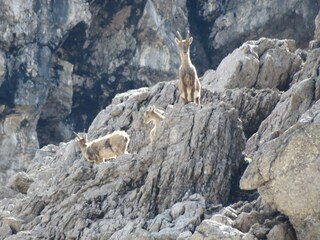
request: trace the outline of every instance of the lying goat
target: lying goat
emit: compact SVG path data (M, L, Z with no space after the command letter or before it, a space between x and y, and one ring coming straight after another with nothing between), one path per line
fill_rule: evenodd
M75 133L76 135L76 140L79 145L82 154L89 162L98 164L114 158L118 156L123 154L127 154L127 148L130 141L129 135L124 131L116 131L112 133L99 138L92 141L88 143L86 135L82 137Z
M145 112L144 114L145 124L147 124L151 122L152 121L154 125L153 129L150 131L150 135L151 143L153 144L155 140L156 135L156 131L161 121L165 118L162 114L164 112L158 109L153 105L149 107L148 107Z

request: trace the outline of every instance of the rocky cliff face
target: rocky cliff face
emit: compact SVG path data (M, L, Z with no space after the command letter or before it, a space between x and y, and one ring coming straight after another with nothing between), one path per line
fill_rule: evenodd
M0 0L1 5L0 70L0 170L1 195L0 228L1 238L26 239L34 237L52 239L312 239L319 237L319 226L317 173L318 165L317 135L320 61L319 43L320 7L317 1L291 1L293 8L276 1L265 3L230 1L199 1L195 4L191 1L119 1L115 3L107 1L25 1L21 3ZM104 164L91 166L83 159L72 136L72 130L81 130L88 127L88 139L93 139L119 129L127 131L131 138L128 154ZM178 104L177 75L180 59L173 39L176 29L184 33L189 28L195 40L191 50L192 59L200 74L203 87L201 106ZM152 103L165 110L165 119L158 130L156 143L151 146L149 138L150 126L143 123L143 111ZM256 192L244 193L238 189L239 179L245 166L245 156L250 163L240 182L241 188L249 190L258 189L259 199ZM211 66L217 66L216 70L204 71ZM124 92L129 89L153 85L140 89ZM259 37L287 38L282 40Z

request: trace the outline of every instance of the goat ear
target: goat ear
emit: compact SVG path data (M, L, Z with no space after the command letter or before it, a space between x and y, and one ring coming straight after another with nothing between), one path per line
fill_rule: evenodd
M177 38L175 38L175 42L179 45L180 44L180 40Z
M190 37L189 40L188 39L190 46L193 40L193 37Z

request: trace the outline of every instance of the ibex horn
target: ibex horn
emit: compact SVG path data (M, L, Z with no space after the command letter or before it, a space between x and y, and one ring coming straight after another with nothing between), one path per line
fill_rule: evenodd
M187 35L186 39L189 40L190 36L190 31L188 29L187 34Z
M179 31L177 31L178 38L181 42L183 40L181 34L180 35Z
M82 139L81 138L77 133L73 131L73 132L76 136L78 139Z

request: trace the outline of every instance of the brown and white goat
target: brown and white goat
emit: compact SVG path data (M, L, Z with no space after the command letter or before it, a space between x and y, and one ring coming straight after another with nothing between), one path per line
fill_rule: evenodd
M163 111L162 111L158 109L153 105L149 107L148 107L145 112L144 114L145 124L147 124L151 122L152 121L154 125L153 129L150 132L150 138L152 145L155 141L157 128L159 127L161 121L165 118L163 115Z
M87 161L98 164L114 158L120 155L128 153L127 150L130 139L129 135L124 131L116 131L112 133L101 137L90 142L87 142L87 136L81 137L76 133L76 140L80 148L80 151Z
M179 86L180 98L182 98L185 104L189 102L194 102L200 105L201 91L201 85L197 73L195 66L192 63L190 57L190 46L193 40L188 30L187 36L185 40L182 39L181 34L177 31L178 38L174 38L180 50L181 65L179 71Z

